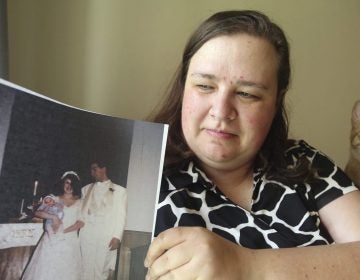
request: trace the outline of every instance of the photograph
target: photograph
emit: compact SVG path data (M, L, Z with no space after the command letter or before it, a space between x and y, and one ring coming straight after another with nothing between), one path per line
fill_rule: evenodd
M146 271L143 264L147 247L151 242L157 191L160 181L167 129L165 125L112 117L85 111L48 99L1 80L0 87L0 113L1 117L0 130L1 138L0 151L0 241L1 279L130 279L132 273L141 274L145 277Z

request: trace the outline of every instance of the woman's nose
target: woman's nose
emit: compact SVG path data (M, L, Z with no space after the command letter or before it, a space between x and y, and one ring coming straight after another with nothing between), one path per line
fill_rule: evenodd
M233 103L234 103L234 96L229 92L224 90L216 92L213 96L211 107L209 112L211 117L217 120L224 121L231 121L235 119L237 115L237 113Z

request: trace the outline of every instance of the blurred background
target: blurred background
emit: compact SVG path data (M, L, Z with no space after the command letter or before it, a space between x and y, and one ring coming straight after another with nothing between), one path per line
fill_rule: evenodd
M264 12L284 29L290 41L293 72L292 83L288 96L288 104L292 137L304 139L330 156L339 166L344 167L349 151L350 116L353 103L360 98L360 0L305 0L301 1L277 0L224 0L220 1L200 0L171 1L167 0L65 0L61 1L41 0L0 0L1 64L1 76L37 92L74 106L101 113L135 119L142 119L147 116L160 100L180 60L182 50L189 35L199 23L215 12L228 9L255 9Z

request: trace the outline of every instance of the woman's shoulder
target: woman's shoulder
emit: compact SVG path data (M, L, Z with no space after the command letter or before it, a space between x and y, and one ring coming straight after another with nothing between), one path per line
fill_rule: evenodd
M80 207L82 204L82 200L80 199L76 199L74 205L76 207Z
M287 147L285 153L285 157L289 166L294 165L300 160L305 158L309 161L312 168L323 170L324 169L333 170L336 168L338 168L335 162L328 156L319 149L314 147L306 141L302 139L296 140L291 138L288 142Z
M315 173L315 177L308 184L317 201L319 209L327 203L349 192L356 190L356 187L341 168L330 158L324 153L318 149L312 146L303 140L293 140L287 151L287 157L289 158L298 159L304 155L310 162L310 167Z
M188 188L190 185L193 188L198 185L203 185L201 186L209 187L214 186L212 182L206 175L197 165L195 161L191 160L186 160L179 164L168 167L165 170L162 177L161 188L161 192L166 192L178 189Z
M285 156L290 157L299 157L303 156L312 157L317 153L320 152L319 150L309 144L309 143L302 139L288 139L287 144L285 152Z

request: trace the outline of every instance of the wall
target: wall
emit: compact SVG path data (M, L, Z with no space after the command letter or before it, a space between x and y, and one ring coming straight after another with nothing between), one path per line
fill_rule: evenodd
M7 1L5 0L0 0L0 77L6 79L8 79L8 44L7 37L8 39L7 32L8 28L7 27Z
M145 232L152 232L153 226L154 209L159 190L155 187L160 185L159 167L163 159L162 157L164 153L162 145L165 141L164 135L167 135L167 128L162 125L136 121L134 122L133 137L131 148L127 186L127 198L128 202L127 213L126 230Z
M2 166L5 148L6 144L6 140L8 133L10 123L10 119L11 111L14 101L14 96L6 92L0 87L0 110L1 114L0 123L0 171L2 168Z
M359 63L360 59L360 0L309 0L299 1L277 0L231 0L215 1L203 0L193 1L137 0L103 0L52 1L44 0L13 0L8 3L10 69L10 80L67 103L104 113L139 119L147 115L159 100L178 63L185 41L194 27L215 11L226 9L257 9L266 13L283 27L288 35L292 50L293 82L288 97L291 121L291 136L303 138L329 155L342 167L347 161L351 106L360 97Z

